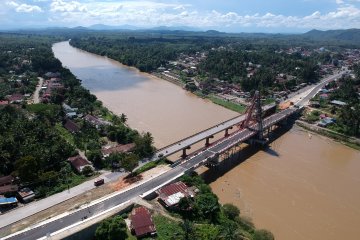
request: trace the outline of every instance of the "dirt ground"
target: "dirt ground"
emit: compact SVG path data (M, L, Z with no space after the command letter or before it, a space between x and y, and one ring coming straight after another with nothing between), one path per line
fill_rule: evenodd
M155 176L165 172L171 168L166 165L161 165L159 166L132 178L127 178L121 177L118 181L106 184L70 199L54 206L48 209L35 214L9 226L8 231L9 234L19 231L25 228L56 216L69 211L75 210L82 205L86 204L110 194L131 187L131 185L140 181L144 181L150 179Z

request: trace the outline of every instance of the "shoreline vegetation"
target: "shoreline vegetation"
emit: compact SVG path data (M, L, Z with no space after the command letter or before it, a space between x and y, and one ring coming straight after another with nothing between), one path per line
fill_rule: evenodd
M151 79L155 80L166 81L172 84L174 84L183 89L188 93L204 99L208 99L210 101L215 104L223 107L229 110L240 113L244 113L246 106L241 104L237 104L230 101L227 101L219 98L213 95L206 95L202 93L199 91L193 92L185 89L185 84L177 81L164 78L156 74L146 72L142 71L134 66L130 66L123 63L107 56L102 56L98 54L76 47L78 46L71 45L71 41L68 41L71 46L85 52L96 55L97 56L105 57L111 61L121 66L122 67L135 72L138 74Z
M320 127L314 125L301 120L296 120L296 124L303 129L321 136L327 137L332 140L340 143L349 147L360 151L360 139L352 137L336 132L332 130Z

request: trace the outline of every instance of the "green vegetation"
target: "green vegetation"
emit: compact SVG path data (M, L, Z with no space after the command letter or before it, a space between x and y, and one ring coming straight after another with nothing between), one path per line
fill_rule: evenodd
M114 216L116 217L109 218L102 221L97 228L95 234L95 239L98 240L123 240L127 239L128 235L127 234L127 229L125 221L120 217L122 216Z
M312 111L306 115L306 120L311 123L313 123L319 120L319 115L320 117L321 112L315 110L313 111Z
M166 217L158 215L157 215L153 217L153 218L155 226L156 226L158 238L156 239L163 240L182 239L184 238L184 232L179 223Z
M120 163L123 168L131 172L137 165L140 158L151 156L154 151L153 139L150 133L141 134L125 125L127 118L123 113L119 118L103 107L100 101L86 89L81 86L81 82L67 69L63 68L60 61L54 57L51 47L54 42L65 39L61 37L26 34L0 34L0 100L4 99L11 94L32 94L38 82L37 77L43 76L48 72L58 72L60 76L60 83L62 87L58 89L54 89L49 100L45 103L35 104L27 104L26 100L21 103L4 106L0 106L0 176L11 174L18 177L20 187L29 187L35 191L37 197L44 197L76 185L86 180L92 173L91 169L86 169L84 175L76 174L66 159L77 154L77 150L83 150L96 168L111 167L102 159L101 148L108 139L122 144L135 143L134 154L126 154ZM81 118L76 118L72 120L78 127L78 131L72 133L65 128L66 114L62 106L63 102L77 110L77 114L85 116L89 114L101 118L109 119L109 123L98 127Z
M191 175L185 175L179 178L189 186L195 186L199 191L194 199L188 198L182 198L179 203L178 210L173 210L183 218L182 228L185 236L184 239L192 239L197 237L197 239L262 239L259 236L269 240L273 239L272 234L266 231L267 234L263 234L264 230L259 233L249 221L239 216L240 212L238 208L231 204L226 204L222 206L218 203L218 199L216 195L212 193L211 188L197 175L194 173Z
M332 89L329 95L328 99L322 99L317 95L313 100L320 101L320 107L319 111L313 111L305 116L306 120L311 123L317 122L315 121L319 120L320 113L324 113L332 117L336 120L332 125L326 126L332 131L349 136L360 137L360 100L359 96L357 92L360 85L360 65L354 65L355 78L353 80L350 76L345 76L336 81L328 85L328 89ZM346 104L343 106L337 106L331 103L332 100L343 101Z
M208 96L207 98L209 99L216 104L217 104L224 107L229 109L240 113L244 113L246 109L246 107L244 105L236 104L232 102L221 99L215 96Z
M156 161L152 161L147 163L141 167L137 169L134 173L136 175L138 175L144 172L156 167L156 166L166 164L166 160L164 159L160 159Z

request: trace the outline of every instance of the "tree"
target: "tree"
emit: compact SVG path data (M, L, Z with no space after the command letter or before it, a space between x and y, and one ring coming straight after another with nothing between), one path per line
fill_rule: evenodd
M270 231L263 229L259 229L261 230L255 230L255 231L254 235L253 240L273 240L275 239L273 235Z
M120 163L121 163L126 156L126 154L124 153L112 153L104 160L106 160L106 164L114 168L118 168Z
M219 211L219 206L218 199L216 195L212 193L204 193L206 194L201 194L197 196L195 201L198 212L203 219L209 219L210 221L214 221L217 216L217 214Z
M220 236L220 231L218 226L211 224L201 224L196 226L195 237L194 239L209 240L218 240Z
M38 173L41 168L40 165L39 161L34 158L35 157L30 156L26 156L21 158L15 162L15 166L17 170L17 172L21 180L22 181L26 182L30 182L35 181L38 177Z
M239 216L240 212L240 211L237 207L232 204L231 204L228 203L223 205L223 210L224 214L228 217L227 218L231 220L235 220L235 218Z
M115 216L115 217L103 220L99 225L96 230L95 235L95 239L98 240L123 240L127 239L126 224L124 220L119 216Z
M152 146L153 142L153 138L151 134L152 133L147 132L147 133L141 135L136 138L135 141L136 146L135 149L135 153L139 155L141 157L150 157L154 152L154 147Z
M82 170L82 172L81 173L85 176L91 176L94 172L92 167L90 166L85 166Z
M120 119L122 123L126 123L127 119L127 117L123 112L120 116Z
M239 230L239 226L233 221L230 221L228 220L224 222L221 227L221 235L220 233L221 239L228 240L238 240L242 239L242 236Z
M127 171L132 173L133 170L138 166L139 158L136 154L133 154L131 153L127 155L122 159L121 160L121 166Z
M180 225L184 232L184 240L188 240L193 239L194 231L194 226L192 222L188 220L183 221Z
M90 159L91 163L92 161L94 165L99 168L102 167L103 164L102 159L102 154L100 150L91 150L86 152L86 155L89 161Z

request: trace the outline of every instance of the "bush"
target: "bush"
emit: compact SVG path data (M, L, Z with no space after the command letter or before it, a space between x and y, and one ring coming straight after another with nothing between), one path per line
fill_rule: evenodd
M240 211L237 207L232 204L224 204L222 210L223 208L223 211L226 217L231 220L235 220L235 218L239 216L240 212Z
M253 239L256 240L273 240L275 239L272 233L267 230L261 229L259 230L255 230L254 236Z

